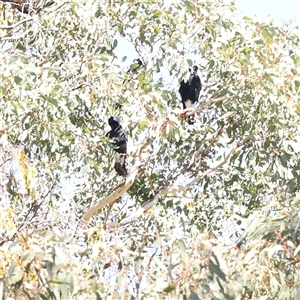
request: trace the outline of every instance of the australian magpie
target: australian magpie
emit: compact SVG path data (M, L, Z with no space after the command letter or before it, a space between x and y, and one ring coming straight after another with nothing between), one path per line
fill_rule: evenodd
M198 102L199 95L202 88L202 86L200 78L197 73L198 68L197 66L193 66L193 73L191 69L188 70L192 73L191 74L188 81L186 82L183 80L180 84L179 92L181 96L182 100L183 108L184 109L188 108L192 106L197 102ZM194 117L190 116L187 122L191 125L195 123Z
M138 58L133 60L133 64L131 65L130 66L130 67L126 73L127 75L132 74L137 74L139 69L143 66L144 66L142 61ZM123 85L126 81L126 80L125 78L123 81Z
M127 149L127 137L125 132L120 123L120 121L119 117L115 116L108 118L108 123L111 127L111 131L108 132L106 136L113 139L114 140L113 144L116 146L114 150L118 153L116 157L115 164L114 168L118 175L122 176L126 176L128 174L126 168L125 164Z
M138 69L140 69L140 67L144 66L143 62L138 58L133 60L133 64L131 65L129 71L128 69L127 73L131 73L130 72L134 74L137 74Z

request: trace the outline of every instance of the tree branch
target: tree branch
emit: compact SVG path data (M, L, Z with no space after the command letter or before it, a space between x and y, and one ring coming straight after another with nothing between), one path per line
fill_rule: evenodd
M17 36L11 36L7 35L2 37L0 37L0 41L3 40L1 41L8 40L16 40L21 38L27 35L31 30L31 28L29 28L29 29L25 31Z
M73 3L71 1L67 1L65 2L59 6L57 7L53 10L51 11L49 11L45 14L49 14L56 11L57 11L62 7L67 4Z
M229 153L224 160L214 167L209 169L205 172L198 176L188 184L184 186L180 186L176 188L169 188L172 179L169 180L159 192L155 194L153 198L148 202L142 205L142 206L129 216L121 221L122 222L117 222L117 221L106 224L106 228L114 228L125 225L134 220L138 218L148 210L159 202L160 197L172 193L172 194L187 190L191 187L197 182L209 174L217 170L226 164L238 147L242 146L244 144L249 141L250 137L248 136L240 142L234 147L232 149Z
M7 26L3 25L0 26L0 29L12 29L17 27L22 24L27 22L33 20L31 17L26 19L25 19L16 23L13 25L8 26L7 24Z
M203 109L211 105L212 104L224 101L232 98L233 97L221 96L223 97L216 98L212 98L209 100L201 104L200 106L193 110L190 109L192 108L188 108L182 111L178 117L179 120L183 119L189 116L195 115L196 113L200 113L204 110Z
M161 195L165 195L171 193L173 194L179 192L184 191L188 189L194 185L194 184L202 179L206 176L215 171L219 169L224 165L226 164L238 147L242 146L244 144L250 140L250 137L248 136L240 142L234 147L232 149L229 153L225 158L224 160L214 167L209 169L205 172L198 176L189 183L187 185L178 187L179 188L166 189L161 192Z
M186 169L189 171L191 171L194 166L196 162L195 160L200 154L200 162L199 160L195 169L193 170L196 170L191 173L193 173L197 172L202 163L202 159L208 152L217 140L221 135L223 131L224 127L223 125L210 139L210 140L209 144L204 148L206 149L201 149L196 152L195 153L193 156L193 160L189 167Z
M138 161L134 167L134 170L127 178L124 185L118 190L114 192L105 198L101 200L94 206L89 209L83 216L83 221L88 221L98 210L107 205L113 202L122 196L131 186L135 180L137 174L140 166L140 161Z
M131 186L134 182L138 174L139 169L142 164L141 161L141 154L144 148L149 145L151 139L147 139L136 151L138 159L134 167L134 171L127 177L125 182L123 186L119 189L106 197L98 202L96 205L91 207L83 216L82 220L87 222L98 210L107 205L113 202L122 196Z
M114 228L118 227L123 226L138 218L142 215L149 209L153 206L157 204L159 199L159 193L157 193L152 199L143 205L137 210L129 216L125 218L120 222L116 221L112 222L106 224L106 228Z

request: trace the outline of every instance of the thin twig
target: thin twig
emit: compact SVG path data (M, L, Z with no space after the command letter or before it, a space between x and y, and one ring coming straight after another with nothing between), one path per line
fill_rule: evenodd
M68 4L73 3L69 1L67 1L65 2L53 10L46 13L47 14L49 14L58 10L65 5Z
M23 20L18 22L13 25L8 26L2 25L1 24L0 29L12 29L18 27L20 25L29 21L30 21L34 20L30 17L30 18Z
M21 34L17 36L11 36L7 35L2 37L0 37L0 40L16 40L21 38L27 35L31 30L31 28L29 28L29 29L25 31Z

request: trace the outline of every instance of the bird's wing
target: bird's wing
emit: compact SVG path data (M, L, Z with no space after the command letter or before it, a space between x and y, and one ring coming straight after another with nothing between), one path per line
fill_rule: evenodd
M202 84L199 76L197 76L196 81L196 83L200 92L201 88L202 90Z

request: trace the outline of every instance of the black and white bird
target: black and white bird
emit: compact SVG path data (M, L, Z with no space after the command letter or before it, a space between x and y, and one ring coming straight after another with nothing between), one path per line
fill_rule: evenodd
M127 72L131 73L130 72L134 74L137 74L138 69L139 69L144 66L143 61L142 63L141 59L138 58L133 60L133 64L129 67L131 68L126 72L129 73Z
M139 69L144 66L143 62L138 58L133 60L133 64L131 65L130 66L130 67L126 73L128 75L133 74L137 74ZM123 81L123 85L126 81L126 80L125 78Z
M180 84L179 92L181 96L182 100L183 108L184 109L191 107L197 102L198 102L199 97L202 86L200 78L198 75L197 70L198 72L198 68L197 66L193 66L193 73L191 69L188 69L191 73L188 81L186 82L183 80ZM195 121L194 117L190 116L187 122L191 125L193 125Z
M125 132L120 123L120 121L119 117L115 116L108 118L108 123L111 127L111 131L108 132L106 136L114 140L113 144L115 145L114 151L118 153L116 157L115 164L114 168L118 175L123 176L127 176L127 172L125 164L126 159L127 147L127 137Z

